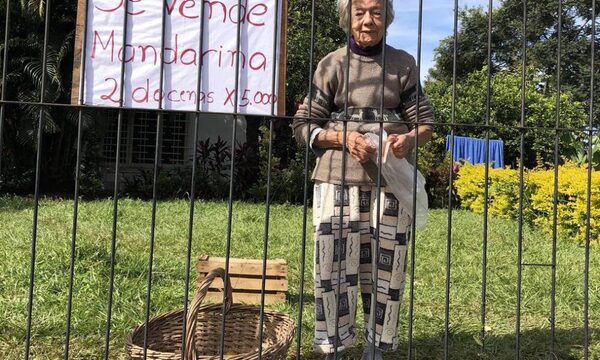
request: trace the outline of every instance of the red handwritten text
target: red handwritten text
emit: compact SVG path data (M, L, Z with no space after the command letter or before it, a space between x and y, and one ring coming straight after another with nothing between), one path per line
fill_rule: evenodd
M265 105L272 104L276 103L278 98L275 94L259 91L254 91L250 89L244 89L238 99L238 106L242 108L256 104L257 105ZM235 106L235 97L236 89L230 89L226 87L225 89L226 95L223 105L229 105L233 107Z
M118 95L116 94L118 89L118 83L116 79L112 78L107 78L106 77L105 82L112 84L109 86L111 87L110 91L106 94L101 95L100 97L102 100L106 100L110 101L114 103L119 103Z
M111 63L115 63L115 53L119 62L132 63L149 63L156 65L161 57L165 64L197 65L198 61L198 53L196 49L189 48L179 49L179 35L175 33L174 40L174 47L165 47L160 57L161 50L150 44L138 45L127 44L123 47L117 48L115 44L114 30L103 37L95 30L92 42L91 58L94 59L100 56L100 53L107 55ZM266 71L267 65L267 57L260 50L250 54L235 50L224 50L222 46L217 49L211 49L205 50L202 54L203 61L213 59L219 68L226 67L236 68L237 62L242 69L247 66L254 71Z
M103 12L107 12L109 13L114 12L118 10L122 7L123 7L124 0L120 0L117 6L116 6L112 8L102 8L97 5L93 6L98 10ZM128 9L127 13L133 16L143 14L146 10L142 10L137 12L130 12ZM134 2L140 2L143 0L129 0L127 1Z
M214 15L216 19L222 19L223 24L227 22L227 20L234 24L247 22L252 25L259 27L265 25L264 16L268 11L267 5L263 3L257 3L248 8L248 1L246 0L240 5L236 2L228 9L225 3L221 1L210 1L204 0L205 9L208 13L208 19L212 20ZM213 11L215 8L221 12L217 11L213 15Z
M195 19L199 17L200 10L196 5L202 3L208 20L221 20L224 24L228 21L234 24L245 23L258 27L265 26L265 16L269 10L268 6L261 2L249 5L247 0L244 1L240 4L236 1L229 5L225 1L195 0L166 0L166 11L170 17L177 9L176 14L185 18L191 19ZM107 7L95 6L98 11L109 13L116 12L124 6L125 0L119 0L118 4ZM134 16L144 14L145 10L133 12L128 9L128 14ZM126 0L135 4L144 0Z
M135 88L132 92L131 99L136 103L149 103L150 95L155 102L159 102L161 99L172 103L187 102L195 103L197 102L209 104L214 102L214 92L201 92L198 96L196 90L180 90L172 89L167 92L163 91L160 89L150 89L149 79L146 79L145 84Z

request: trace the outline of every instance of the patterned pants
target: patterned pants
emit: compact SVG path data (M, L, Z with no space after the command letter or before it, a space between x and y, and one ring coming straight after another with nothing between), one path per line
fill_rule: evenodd
M379 229L379 254L377 279L374 279L373 263L372 259L376 245L375 234L377 223L377 188L369 186L345 186L341 243L340 248L340 221L342 193L340 185L317 183L314 188L313 207L313 217L315 248L314 269L315 303L316 318L314 345L315 351L322 353L332 353L337 342L339 352L353 345L356 339L355 324L359 282L363 306L365 334L366 339L384 351L392 351L398 347L398 329L399 309L404 288L407 246L410 232L411 218L407 211L401 209L393 194L385 192L385 188L381 189L381 203ZM375 308L375 337L372 333L371 310L373 284L377 285ZM336 295L339 281L338 337L336 342L336 309L338 302Z

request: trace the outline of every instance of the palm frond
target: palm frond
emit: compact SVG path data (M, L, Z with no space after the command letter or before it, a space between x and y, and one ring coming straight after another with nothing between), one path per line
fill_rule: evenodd
M27 12L33 15L33 14L37 14L40 18L43 18L45 13L46 4L46 0L21 0L20 3L22 9Z
M23 118L26 118L37 127L37 124L41 116L43 123L43 131L46 133L57 133L60 129L51 113L51 109L48 107L35 104L34 94L32 91L27 93L23 93L18 97L19 101L24 102L20 105L23 111Z
M74 29L73 31L69 32L62 41L62 43L59 48L57 54L57 60L60 64L65 58L69 57L73 48L75 33Z
M7 74L6 75L7 83L17 83L21 81L22 81L23 75L22 73L18 72L11 72Z
M32 33L25 38L20 37L16 37L10 38L8 44L7 48L9 52L9 58L14 62L18 57L11 56L13 52L21 54L25 53L26 54L30 52L32 53L36 53L39 46L38 44L42 44L42 43L38 36ZM5 44L0 44L0 51L4 51L6 46Z
M44 84L45 92L45 101L54 101L63 89L60 71L54 62L56 55L55 53L49 53L46 66L46 79L49 83ZM41 60L36 58L27 57L21 59L23 63L23 71L30 80L36 89L42 89L43 73L43 65Z

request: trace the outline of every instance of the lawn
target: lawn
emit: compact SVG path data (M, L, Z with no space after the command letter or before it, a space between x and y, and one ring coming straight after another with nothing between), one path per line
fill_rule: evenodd
M481 325L482 241L482 217L466 211L454 211L452 217L452 269L451 273L449 359L514 359L517 279L517 222L490 218L488 231L487 310L485 352L481 351L479 336ZM112 201L80 202L79 211L70 351L70 359L100 359L104 350L112 229ZM44 199L40 201L31 348L32 359L63 359L69 270L73 201ZM27 311L32 232L33 202L27 198L2 197L0 204L0 359L23 359ZM110 350L110 359L125 359L125 336L133 327L144 321L151 212L151 202L121 199L118 208L117 244ZM417 232L414 298L414 351L416 359L443 359L445 296L445 276L448 218L446 210L431 210L428 228ZM185 200L158 202L156 219L151 312L152 316L183 307L183 297L189 205ZM559 240L557 249L556 286L556 330L555 359L583 359L583 307L584 247L572 242ZM522 359L550 359L551 267L523 267L521 327ZM302 246L302 207L291 205L273 205L270 210L268 258L285 258L289 265L290 288L287 302L274 308L289 313L297 320ZM206 254L224 257L227 225L227 203L199 201L195 205L192 257ZM231 240L231 257L262 258L265 208L262 204L234 203ZM590 357L600 360L600 258L597 247L591 250L590 279ZM318 358L311 350L313 307L311 274L312 268L312 243L309 236L306 252L307 260L304 314L302 328L302 359ZM539 230L525 227L523 243L523 262L537 264L551 262L552 239ZM389 359L406 358L406 351L409 287L405 292L400 331L404 340L398 353L389 355Z

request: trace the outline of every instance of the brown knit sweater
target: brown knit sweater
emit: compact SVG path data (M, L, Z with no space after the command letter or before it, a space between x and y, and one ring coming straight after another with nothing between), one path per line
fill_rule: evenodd
M343 116L334 113L344 113L346 95L346 87L350 84L348 95L348 114L351 120L347 122L347 132L358 131L362 133L371 132L379 134L378 112L381 103L382 89L382 54L371 57L350 53L349 81L346 81L346 46L326 55L319 63L314 75L312 97L312 109L309 117L308 97L300 106L295 116L293 127L296 140L300 143L305 143L312 131L319 127L328 130L343 131ZM384 121L383 128L389 134L401 134L409 132L417 121L416 116L416 101L417 93L420 89L415 60L406 52L386 45L385 53L386 61L386 69L384 97ZM317 160L312 179L318 181L339 184L342 178L342 151L338 149L315 149ZM362 164L348 154L347 157L345 183L349 185L372 185L376 183L377 175L376 164L371 161ZM433 111L427 98L421 93L419 97L419 123L433 122Z

